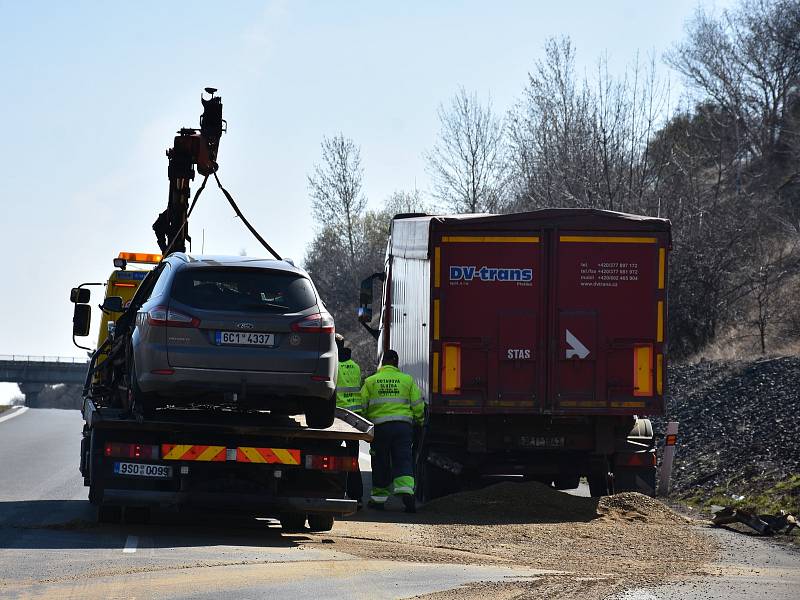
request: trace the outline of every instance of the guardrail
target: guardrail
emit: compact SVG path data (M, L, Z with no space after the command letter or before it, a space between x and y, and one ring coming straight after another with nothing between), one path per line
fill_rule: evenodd
M72 364L88 364L88 359L73 357L51 356L19 355L0 355L0 361L27 362L63 363Z

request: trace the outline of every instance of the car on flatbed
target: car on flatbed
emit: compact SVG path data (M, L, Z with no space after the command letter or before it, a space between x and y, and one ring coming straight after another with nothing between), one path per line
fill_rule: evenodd
M144 413L151 414L158 406L187 404L220 405L251 409L264 409L283 414L304 414L310 426L325 428L333 422L335 403L335 380L337 365L333 318L326 309L307 273L288 262L239 256L198 256L176 252L161 262L153 274L157 278L148 298L139 309L131 338L131 354L128 366L133 406L139 405Z

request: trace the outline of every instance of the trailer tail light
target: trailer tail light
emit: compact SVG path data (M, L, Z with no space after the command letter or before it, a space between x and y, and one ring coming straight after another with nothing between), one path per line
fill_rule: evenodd
M334 455L305 455L305 468L326 471L354 471L358 470L358 457Z
M291 331L299 333L334 333L334 321L331 315L327 313L317 313L319 314L310 315L291 324Z
M633 349L633 356L634 360L633 371L633 396L653 396L653 348L651 344L645 345L635 345Z
M116 457L142 459L160 459L160 451L158 445L112 442L106 442L104 449L104 453L106 457Z
M615 463L616 467L652 467L656 466L656 456L654 452L639 452L641 453L625 454L620 454L616 456Z
M455 395L460 393L461 389L461 345L458 343L445 343L441 345L443 358L442 363L441 393L447 395Z
M200 325L200 320L192 316L164 306L158 306L151 309L147 312L147 320L149 325L154 326L180 327L183 328L196 328Z

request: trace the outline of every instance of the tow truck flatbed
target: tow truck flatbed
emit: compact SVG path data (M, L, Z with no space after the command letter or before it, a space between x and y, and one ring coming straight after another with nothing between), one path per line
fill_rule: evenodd
M201 508L278 518L287 530L296 529L307 520L311 529L324 530L332 527L334 516L352 514L357 509L357 500L345 497L347 472L358 470L358 441L372 441L373 424L350 411L337 408L333 425L325 429L308 428L302 417L272 415L264 411L241 412L219 409L186 409L158 410L152 419L137 419L121 409L100 408L88 397L84 402L83 416L85 423L81 448L81 469L91 502L98 507L98 518L102 521L117 520L132 509L167 508Z

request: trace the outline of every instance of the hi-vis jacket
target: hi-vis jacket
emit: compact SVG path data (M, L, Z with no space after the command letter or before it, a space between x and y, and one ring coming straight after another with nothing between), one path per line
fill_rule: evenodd
M412 424L416 422L422 424L424 417L424 403L421 397L419 389L411 376L400 371L397 367L387 365L382 367L373 375L367 378L361 390L361 398L363 406L363 416L377 425L383 423L394 421L405 422Z
M337 406L360 414L363 408L361 394L361 371L359 365L351 359L339 363L336 385Z

